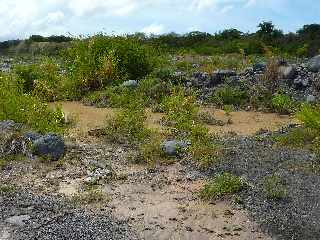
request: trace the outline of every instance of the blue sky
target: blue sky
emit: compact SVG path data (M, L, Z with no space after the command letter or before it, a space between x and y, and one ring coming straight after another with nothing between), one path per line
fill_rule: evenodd
M141 32L158 34L172 32L183 33L196 30L213 33L228 28L236 28L242 31L256 31L257 24L263 20L273 21L276 26L286 32L295 31L304 24L320 23L320 1L314 0L0 0L0 40L20 38L25 38L33 34L49 35L56 34L69 34L75 35L84 34L92 34L98 32L114 33L118 34L125 33Z

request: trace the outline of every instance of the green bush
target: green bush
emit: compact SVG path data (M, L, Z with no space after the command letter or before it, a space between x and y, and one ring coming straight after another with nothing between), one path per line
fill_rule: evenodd
M295 104L296 105L294 101L290 96L283 94L276 94L271 100L272 104L272 108L277 112L281 114L288 114L294 112L295 108Z
M53 59L49 58L46 58L41 60L38 64L28 65L19 65L15 66L15 72L19 80L22 84L24 93L31 93L35 96L42 100L49 101L53 101L62 96L63 94L62 87L64 78L59 72L59 67L57 63Z
M216 104L220 106L227 105L241 106L242 105L248 100L248 94L246 90L243 90L239 87L235 87L228 85L223 85L215 90L214 94L212 96L209 100L211 102Z
M280 200L286 198L287 194L287 190L283 180L278 176L274 174L270 176L268 176L264 179L264 183L263 188L264 186L264 192L266 193L267 197L272 199L275 200Z
M287 146L298 147L305 147L308 145L310 145L318 134L317 132L310 128L297 128L291 130L286 134L275 137L276 141L281 145Z
M54 111L49 109L48 105L41 102L36 98L28 94L23 93L23 88L21 83L20 83L14 78L12 76L0 75L0 120L13 120L13 121L26 124L30 127L40 132L62 132L64 128L64 117L63 112L59 108Z
M154 62L154 53L150 48L143 45L138 39L127 37L113 37L101 35L97 35L86 39L74 41L73 46L68 49L64 55L65 64L69 70L70 76L70 80L73 86L73 89L77 91L78 96L86 92L101 89L107 85L116 82L120 82L127 79L140 79L144 77L153 70Z
M215 200L224 197L225 195L232 194L239 192L243 189L245 185L244 181L240 178L229 173L222 173L224 174L217 175L214 179L207 183L204 187L200 192L200 197L205 200Z
M125 108L120 111L112 118L107 120L106 133L108 140L116 142L124 143L128 142L133 143L144 140L150 135L150 129L145 128L144 124L146 117L145 111L143 105L137 103L133 103L127 108Z
M301 108L299 112L297 114L297 118L307 127L315 130L318 131L320 130L320 105L313 106L309 104L304 104Z

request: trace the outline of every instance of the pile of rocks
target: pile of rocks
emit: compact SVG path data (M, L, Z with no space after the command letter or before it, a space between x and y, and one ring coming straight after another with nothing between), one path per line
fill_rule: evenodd
M278 70L279 82L282 89L285 89L298 100L311 101L315 101L320 95L320 55L300 63L291 64L285 61L280 61ZM262 62L253 65L243 71L238 73L232 70L218 70L210 74L206 72L195 72L190 78L186 79L185 84L186 87L194 87L199 89L201 93L201 99L204 100L213 92L215 88L225 83L230 83L236 85L246 83L249 87L261 83L261 79L267 68L267 64Z
M34 155L40 156L50 160L55 161L59 160L64 154L65 150L65 145L64 140L61 136L54 134L48 134L44 135L33 132L29 132L23 133L22 129L23 125L15 123L14 121L8 120L6 121L0 121L0 156L3 156L17 154L22 154L30 157Z

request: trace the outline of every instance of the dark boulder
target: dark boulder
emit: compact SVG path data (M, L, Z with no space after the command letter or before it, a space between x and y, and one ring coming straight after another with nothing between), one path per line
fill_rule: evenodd
M261 63L257 63L252 66L254 72L264 72L266 70L267 64L262 62Z
M320 55L316 56L310 59L307 64L308 65L308 69L313 72L319 72L320 70Z
M63 138L57 135L53 134L50 134L43 136L35 140L33 144L33 153L38 156L47 157L52 160L55 161L59 160L63 155L65 151L65 144Z
M215 86L222 83L229 78L237 75L235 71L231 70L218 70L214 72L213 73L210 80L210 86Z
M162 143L162 148L165 153L169 156L178 156L180 151L187 148L188 144L187 143L183 141L174 140L170 140Z

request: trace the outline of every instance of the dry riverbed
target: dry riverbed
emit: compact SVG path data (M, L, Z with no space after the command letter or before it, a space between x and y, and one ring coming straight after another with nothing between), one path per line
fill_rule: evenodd
M86 221L91 222L90 230L84 232L96 231L96 239L110 239L107 233L99 232L100 227L106 224L103 219L116 219L121 222L125 235L131 231L135 232L139 238L150 240L184 240L195 239L200 240L223 239L246 240L253 239L272 239L257 226L242 207L234 203L232 198L210 203L199 200L198 193L207 178L203 173L188 166L180 163L152 168L130 162L130 156L133 150L122 146L114 146L106 143L99 139L89 138L87 134L89 130L103 128L106 118L112 116L116 110L110 109L101 109L85 106L77 102L61 102L60 104L67 117L77 118L76 126L69 132L76 141L68 142L68 151L63 160L57 163L47 163L36 159L23 162L13 163L1 173L1 182L27 189L37 195L49 195L59 199L64 199L68 202L79 204L79 199L91 189L88 185L88 179L93 173L106 174L106 178L93 187L103 196L97 201L85 203L81 202L80 206L87 212L94 212L94 216L84 214L83 221L81 228L86 228ZM232 124L221 126L209 126L211 132L223 135L231 131L241 135L251 135L261 129L274 130L293 121L290 117L256 112L231 112ZM41 217L33 215L32 209L39 205L29 200L29 210L11 210L0 220L6 220L13 215L23 215L29 216L24 225L18 226L4 221L0 226L0 239L25 239L29 239L43 232L33 223L45 221ZM146 123L150 128L161 128L159 122L163 115L148 112L148 119ZM222 110L202 109L213 113L215 118L225 121L229 118ZM51 225L53 229L58 229L59 218L52 218ZM77 210L69 210L72 217L81 218ZM128 239L120 237L121 230L111 239ZM69 228L75 230L78 226L71 221ZM27 228L34 233L29 235L25 233ZM19 202L23 198L18 194ZM88 239L84 236L76 239ZM11 199L5 196L6 202ZM111 230L116 226L111 224ZM68 239L61 237L53 239ZM16 201L14 196L12 201Z

